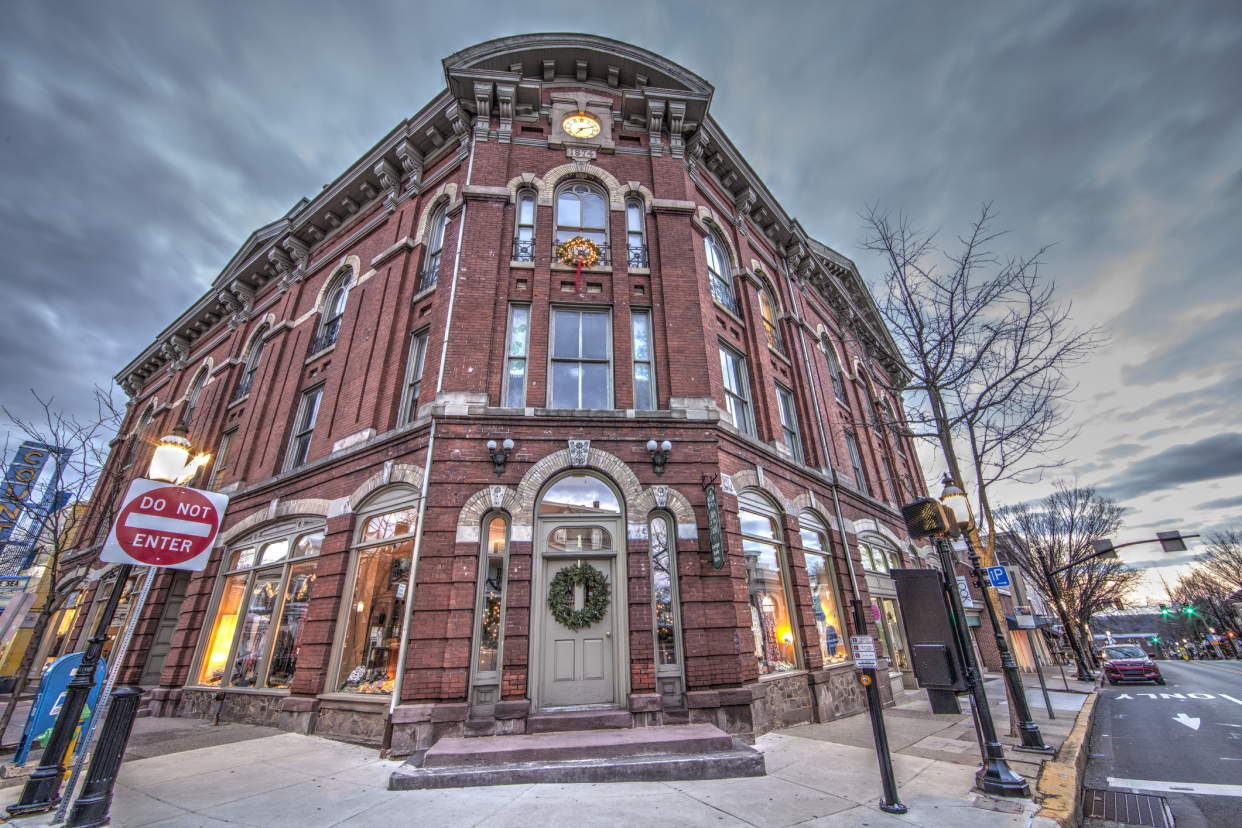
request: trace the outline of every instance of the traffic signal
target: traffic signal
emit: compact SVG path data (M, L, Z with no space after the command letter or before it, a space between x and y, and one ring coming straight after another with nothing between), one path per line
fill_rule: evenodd
M1186 614L1192 616L1196 613L1194 607L1187 607L1185 610Z
M1160 611L1163 616L1167 617L1169 611L1165 604L1160 604Z

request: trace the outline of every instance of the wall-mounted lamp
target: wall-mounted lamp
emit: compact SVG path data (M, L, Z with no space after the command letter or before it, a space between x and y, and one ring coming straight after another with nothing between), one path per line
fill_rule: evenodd
M671 451L672 443L666 440L657 445L656 440L649 440L646 445L647 450L651 453L653 468L657 476L661 476L663 472L665 464Z
M504 472L507 459L515 444L512 439L505 439L499 449L495 440L488 441L487 447L494 465L494 471L497 476L501 476Z

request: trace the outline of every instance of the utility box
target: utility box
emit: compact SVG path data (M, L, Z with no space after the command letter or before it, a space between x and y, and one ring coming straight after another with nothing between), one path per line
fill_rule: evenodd
M907 643L911 649L913 669L920 686L926 689L960 693L968 689L965 678L965 662L952 618L941 572L933 569L893 569L890 573L894 581L901 608L901 615ZM934 703L937 696L942 694L930 694Z

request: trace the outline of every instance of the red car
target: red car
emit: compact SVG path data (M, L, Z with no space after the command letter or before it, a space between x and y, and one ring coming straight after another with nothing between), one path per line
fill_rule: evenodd
M1132 681L1153 682L1158 685L1165 685L1166 682L1153 660L1138 645L1112 645L1103 647L1104 674L1110 685L1115 685L1121 682Z

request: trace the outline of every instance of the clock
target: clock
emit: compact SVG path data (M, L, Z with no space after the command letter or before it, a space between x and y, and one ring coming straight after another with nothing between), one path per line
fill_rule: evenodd
M598 119L584 111L577 111L569 114L562 120L562 129L571 137L581 139L588 139L596 137L601 132L601 125Z

